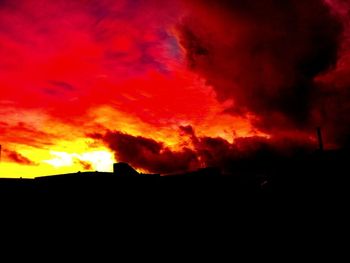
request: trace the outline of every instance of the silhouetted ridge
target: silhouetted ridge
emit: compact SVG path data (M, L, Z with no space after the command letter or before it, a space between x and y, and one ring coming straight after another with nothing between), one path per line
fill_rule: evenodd
M269 193L273 192L288 193L312 192L314 191L326 193L330 191L340 191L346 189L350 186L349 173L350 151L346 149L333 151L316 151L312 154L303 154L285 158L267 155L263 158L243 159L232 163L231 172L223 171L219 168L212 167L200 169L196 171L165 175L155 174L143 174L138 172L127 163L116 163L113 167L113 172L82 172L52 176L38 177L33 180L13 179L0 179L0 192L14 192L12 190L54 192L63 193L67 191L76 193L85 192L99 194L111 193L119 195L123 193L140 195L168 195L172 193L176 195L182 192L200 191L204 194L213 190L218 191L222 194L229 195L239 192Z

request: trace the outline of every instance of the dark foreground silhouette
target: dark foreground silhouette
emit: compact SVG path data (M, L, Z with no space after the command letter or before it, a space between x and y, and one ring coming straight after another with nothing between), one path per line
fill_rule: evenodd
M157 174L140 174L126 163L114 164L114 173L90 172L84 172L46 177L38 177L34 179L0 179L0 193L57 193L63 195L67 193L87 193L93 195L115 194L126 198L135 195L160 197L166 195L180 196L190 193L214 194L220 196L229 197L238 193L291 193L295 194L302 193L336 193L349 191L350 163L350 155L348 150L339 150L335 151L319 151L309 155L304 155L286 158L264 156L250 160L241 160L233 162L230 168L230 172L224 172L219 168L206 168L195 171L164 176Z

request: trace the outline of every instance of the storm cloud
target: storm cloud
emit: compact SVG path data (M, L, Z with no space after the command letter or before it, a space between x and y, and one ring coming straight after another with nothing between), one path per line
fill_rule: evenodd
M312 114L315 106L315 98L322 96L319 87L315 82L316 77L335 68L338 60L344 34L344 24L339 16L334 13L330 7L320 0L308 0L304 1L292 0L283 1L275 0L217 1L200 1L192 0L189 4L190 11L179 26L179 36L180 42L186 51L188 64L191 69L203 76L214 89L219 100L224 101L232 100L232 107L226 112L243 116L249 113L254 113L258 118L254 126L268 132L273 132L294 128L301 129L313 127L314 121Z

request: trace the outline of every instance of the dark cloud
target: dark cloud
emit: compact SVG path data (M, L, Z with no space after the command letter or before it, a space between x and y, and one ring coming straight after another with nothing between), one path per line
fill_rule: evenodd
M308 0L304 1L294 0L249 0L241 1L209 0L201 1L193 0L188 4L191 11L179 26L180 40L187 53L189 65L193 70L201 74L214 88L219 99L223 101L231 99L235 102L230 112L237 114L253 113L259 117L257 126L267 131L278 129L302 128L310 124L313 103L313 99L319 91L314 82L314 77L331 69L337 63L343 29L342 23L331 12L329 7L319 0Z
M313 115L314 113L315 124L321 123L324 128L325 137L326 141L333 142L343 147L350 147L350 81L346 81L342 84L340 78L340 83L335 82L329 83L328 82L320 83L319 92L315 97L313 102L314 108ZM350 75L350 69L346 71Z
M139 136L137 137L116 131L114 132L109 131L105 134L94 134L88 136L103 141L110 149L114 151L116 160L122 162L126 162L136 168L146 170L151 172L165 174L193 170L206 167L218 167L227 172L231 172L237 168L237 166L255 161L269 162L284 158L289 158L304 153L308 153L314 151L317 147L316 143L308 140L296 138L292 139L276 138L253 137L236 139L233 144L222 138L198 137L191 126L180 126L180 132L181 136L190 143L175 151L167 147L161 142Z
M37 164L28 158L19 153L18 152L6 149L3 150L5 160L12 162L14 162L18 164L32 166L38 165Z
M338 14L342 20L344 25L344 31L339 60L336 68L333 70L317 78L318 92L313 99L313 117L316 124L320 123L324 127L326 139L328 141L335 141L337 145L348 147L350 146L350 1L338 0L326 0L332 8L334 13Z
M162 143L157 141L139 136L138 137L115 131L117 132L109 132L104 135L95 135L92 137L102 139L115 153L115 158L121 162L126 162L135 167L156 173L168 173L185 171L190 170L198 166L197 163L197 156L193 151L187 148L184 148L179 151L174 151L167 147Z
M313 141L302 137L289 138L276 136L269 138L255 136L255 137L238 138L232 143L220 137L215 138L209 137L197 137L192 127L185 127L191 140L198 159L200 160L201 167L219 167L227 172L231 172L237 168L237 166L245 165L250 162L272 162L277 160L314 152L318 145ZM183 131L184 127L180 127L180 131ZM250 167L244 167L247 169Z

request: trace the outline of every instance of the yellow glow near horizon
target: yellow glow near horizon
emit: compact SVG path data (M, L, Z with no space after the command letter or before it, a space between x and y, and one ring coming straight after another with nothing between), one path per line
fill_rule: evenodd
M10 149L14 149L19 154L24 156L34 162L34 165L23 165L4 158L0 164L0 178L32 178L42 176L70 173L75 173L79 171L91 171L110 172L113 170L114 156L112 152L104 146L96 145L92 145L93 142L86 139L78 139L74 141L57 141L55 146L51 147L53 149L38 148L22 145L7 145Z
M71 167L75 165L77 161L82 161L91 164L92 170L99 171L111 171L114 161L112 153L105 151L99 151L87 152L79 154L75 153L71 153L51 151L50 154L55 157L43 162L51 165L56 168L65 167Z
M52 158L38 162L37 165L30 166L26 165L21 165L16 163L6 162L2 162L0 165L0 178L31 178L50 175L69 173L75 173L79 171L84 171L80 161L85 162L91 165L90 171L109 172L113 171L113 167L114 159L113 154L107 151L96 151L81 153L72 153L58 152L52 151L50 153Z

